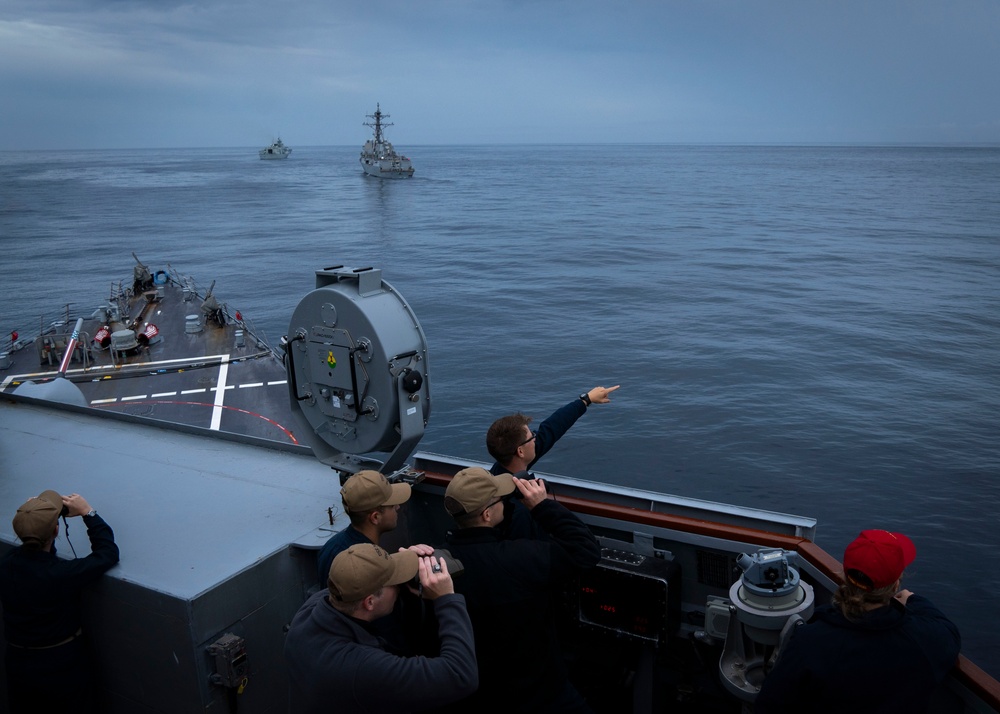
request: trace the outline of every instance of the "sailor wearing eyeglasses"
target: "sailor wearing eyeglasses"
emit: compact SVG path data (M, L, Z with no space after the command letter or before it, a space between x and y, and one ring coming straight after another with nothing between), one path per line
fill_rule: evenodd
M539 459L551 450L556 443L588 409L591 404L605 404L610 402L610 394L618 389L620 385L610 387L598 386L583 393L553 413L538 425L537 431L529 428L533 418L520 412L502 417L493 422L487 433L486 440L488 452L496 460L489 472L495 475L506 473L533 478L529 471ZM506 522L501 531L505 538L542 537L525 510L513 501L504 516Z

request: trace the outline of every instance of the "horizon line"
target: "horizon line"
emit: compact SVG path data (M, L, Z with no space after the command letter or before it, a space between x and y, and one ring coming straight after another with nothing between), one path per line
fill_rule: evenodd
M758 142L740 141L692 142L651 142L595 141L591 142L495 142L481 143L477 142L448 144L432 143L407 143L406 147L522 147L625 146L721 147L796 148L826 147L835 148L1000 148L1000 142L982 142L960 141L949 142L933 141L920 142L910 141L891 142L885 141L856 142L842 141L795 141L785 142L763 141ZM140 147L98 147L0 148L4 153L78 151L148 151L171 150L189 151L212 150L260 150L257 145L191 146L164 145ZM298 148L348 148L355 149L357 145L353 144L300 144ZM286 142L287 147L296 148Z

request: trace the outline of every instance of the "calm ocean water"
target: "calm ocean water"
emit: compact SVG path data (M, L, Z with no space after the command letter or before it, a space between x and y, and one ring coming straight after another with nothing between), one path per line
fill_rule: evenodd
M497 415L520 409L540 419L588 387L621 383L612 404L594 408L540 464L542 471L817 517L820 544L836 556L863 527L898 529L913 537L919 550L906 584L936 601L962 628L965 653L1000 677L1000 537L995 526L1000 489L1000 148L703 147L687 146L405 147L418 171L411 181L382 182L362 176L355 147L297 147L285 162L260 162L255 149L5 153L0 158L0 241L3 257L0 333L36 331L40 313L53 320L68 298L80 309L103 302L114 280L131 277L131 250L157 270L168 262L206 286L215 278L217 295L253 318L273 342L285 333L294 304L314 285L314 270L330 265L377 266L415 309L430 340L433 411L422 449L486 460L484 430Z

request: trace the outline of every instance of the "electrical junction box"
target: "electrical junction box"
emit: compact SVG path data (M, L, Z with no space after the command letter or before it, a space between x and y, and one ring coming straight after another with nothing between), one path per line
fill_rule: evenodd
M705 632L708 637L720 642L726 640L729 626L730 614L730 601L726 598L715 596L709 596L707 599L705 613Z
M227 633L207 647L207 653L214 658L216 672L209 677L213 684L229 688L237 688L243 685L248 671L248 664L245 639L232 633Z

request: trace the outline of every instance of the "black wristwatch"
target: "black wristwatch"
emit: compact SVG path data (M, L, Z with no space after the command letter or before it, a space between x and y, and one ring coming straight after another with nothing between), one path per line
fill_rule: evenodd
M589 393L585 392L578 397L583 401L585 406L589 406L592 402L591 398L589 397Z

